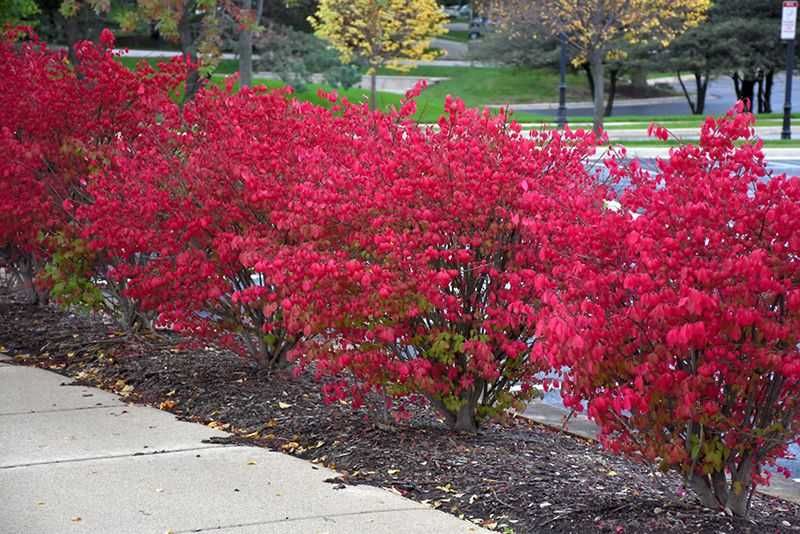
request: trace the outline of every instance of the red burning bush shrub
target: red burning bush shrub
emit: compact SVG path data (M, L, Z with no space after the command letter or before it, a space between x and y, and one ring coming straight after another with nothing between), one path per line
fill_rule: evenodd
M559 225L565 198L590 195L593 178L584 169L585 158L595 150L592 135L523 134L503 117L466 109L460 101L447 100L448 113L434 129L421 128L398 114L394 116L370 115L347 123L352 133L338 140L332 151L335 168L327 165L307 174L307 180L288 196L290 211L282 223L305 241L298 249L288 249L278 263L265 257L256 264L257 270L269 270L269 278L282 277L293 290L283 307L303 311L308 334L316 334L304 347L306 361L312 361L321 375L350 370L364 387L355 391L357 396L373 386L392 396L423 394L439 409L453 428L473 431L480 419L531 395L530 385L540 366L534 353L534 328L540 316L538 296L544 282L546 259L552 254L544 237ZM343 384L328 384L326 391L333 398L355 392ZM343 115L357 113L364 117L363 109L351 108ZM512 395L511 387L519 385L523 388ZM405 113L414 108L409 101Z
M271 252L287 238L271 221L271 204L262 197L280 193L281 179L290 179L291 153L303 147L301 122L303 106L285 99L281 93L243 92L236 94L216 90L202 92L182 109L162 114L161 123L131 143L120 146L109 170L97 176L87 190L96 201L80 210L92 247L123 260L116 266L114 277L129 280L128 295L159 314L159 322L202 337L212 337L268 366L285 360L287 351L294 345L297 336L283 328L282 311L272 304L282 298L282 289L241 261L245 243ZM266 178L258 191L250 185L257 175Z
M158 119L159 111L172 105L169 94L179 83L185 69L177 62L156 71L145 65L136 71L131 71L115 60L109 49L85 41L76 47L77 65L69 64L64 52L49 50L28 30L12 30L5 34L0 46L0 140L9 156L0 161L0 248L5 250L12 268L19 270L32 289L32 276L64 246L72 252L82 249L82 245L74 242L81 230L74 226L73 212L78 205L92 202L85 190L93 174L102 169L108 160L111 145L143 135ZM91 267L97 267L98 273L72 271L65 274L55 267L48 270L48 283L68 301L86 296L75 294L81 276L103 275L104 265L102 261ZM63 254L59 257L63 262L71 255ZM107 44L111 36L106 31L104 37Z
M559 269L562 284L544 298L556 311L540 325L555 364L571 367L564 384L566 401L577 407L580 400L588 400L588 414L600 424L602 441L615 451L635 451L681 473L706 505L744 514L753 485L769 480L765 468L787 452L787 446L798 438L800 403L800 359L797 346L800 333L800 179L768 175L759 141L752 140L752 116L732 113L718 120L709 118L703 125L699 144L674 149L655 174L643 172L636 165L614 171L631 179L632 185L620 198L623 210L597 213L593 220L565 231Z
M638 453L682 474L704 503L744 515L753 485L769 480L767 470L799 436L800 179L768 174L759 143L752 140L752 117L736 113L704 123L700 143L677 148L652 174L608 157L609 175L631 184L617 200L585 167L596 143L592 133L523 133L504 116L464 109L460 100L446 100L446 115L431 129L412 122L415 90L393 113L375 113L329 96L330 108L298 103L280 92L205 89L182 108L170 98L185 73L181 62L128 72L107 50L85 42L77 47L77 64L14 31L0 43L0 160L0 249L8 266L24 275L33 296L32 276L47 261L43 278L63 302L107 303L128 327L142 318L141 309L157 314L161 324L227 345L269 367L295 359L323 376L342 377L324 386L328 399L378 390L389 397L425 396L453 428L473 431L484 417L529 398L539 371L565 368L564 397L568 406L587 409L601 427L601 440L613 450ZM104 47L114 39L104 32Z

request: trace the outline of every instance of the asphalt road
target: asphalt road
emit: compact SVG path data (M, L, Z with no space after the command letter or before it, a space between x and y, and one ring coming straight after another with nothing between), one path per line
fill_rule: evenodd
M736 98L732 80L728 75L712 80L709 84L705 110L705 114L720 114L725 112L736 102ZM684 101L679 103L671 103L636 105L616 105L614 109L614 115L642 115L646 116L665 115L681 115L691 113L688 103ZM785 90L785 73L776 75L771 99L773 112L782 113ZM792 100L794 111L800 110L800 76L795 75L793 79ZM568 117L592 117L592 109L588 107L572 108L568 106ZM693 78L687 77L684 81L690 91L693 84ZM676 91L681 92L680 85L676 82L672 86ZM556 111L548 112L543 112L539 110L529 110L536 113L551 113L555 116ZM523 107L517 111L526 111Z

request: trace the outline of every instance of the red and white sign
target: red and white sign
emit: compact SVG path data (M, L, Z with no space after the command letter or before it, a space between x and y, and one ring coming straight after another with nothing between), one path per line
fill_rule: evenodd
M795 0L785 0L783 3L781 31L781 39L786 40L791 40L795 39L796 33L796 25L798 6L800 2Z

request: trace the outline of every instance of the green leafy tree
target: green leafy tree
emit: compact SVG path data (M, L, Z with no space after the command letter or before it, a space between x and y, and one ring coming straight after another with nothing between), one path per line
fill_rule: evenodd
M718 60L720 53L717 40L707 28L694 28L676 39L659 59L665 59L670 69L675 71L683 92L692 113L699 115L704 113L708 84L712 76L719 71L720 65ZM684 77L687 73L694 78L694 99L687 87Z
M677 74L688 73L695 79L695 99L693 103L681 76L680 80L693 112L699 114L703 112L706 91L709 79L719 74L728 74L732 79L737 99L745 100L754 112L772 112L771 98L774 74L785 65L785 49L779 35L782 3L769 0L717 0L709 11L707 23L682 35L671 44L662 58Z
M341 63L338 52L326 42L311 34L278 24L269 24L256 41L256 48L259 52L260 56L256 63L259 68L273 72L284 82L299 91L305 90L307 84L322 78L330 85L348 88L361 81L362 75L359 68L355 65Z
M34 18L40 11L34 0L0 0L0 27L7 25L17 25L32 22Z

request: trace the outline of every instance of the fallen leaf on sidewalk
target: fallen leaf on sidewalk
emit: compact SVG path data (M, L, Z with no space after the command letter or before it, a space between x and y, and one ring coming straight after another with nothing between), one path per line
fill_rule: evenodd
M251 460L247 462L247 465L256 465L256 462L252 460Z
M210 421L207 426L213 429L225 430L229 428L231 424L227 423L222 423L218 421Z
M159 409L164 410L169 410L173 409L177 405L176 401L172 400L165 400L167 401L162 401L159 405Z
M5 347L1 345L0 346L0 353L7 353L8 351L9 350Z
M71 520L73 522L79 522L81 521L81 517L79 516L74 516L76 517L72 517Z

